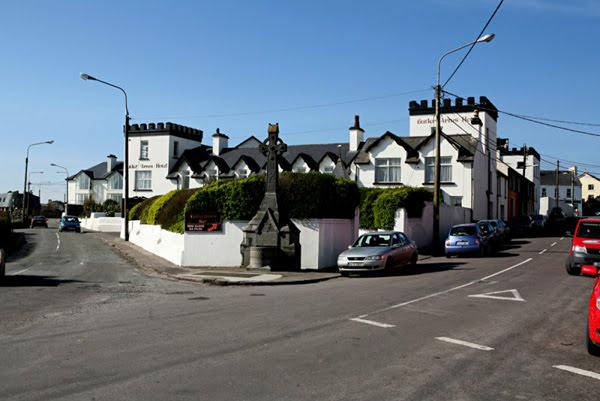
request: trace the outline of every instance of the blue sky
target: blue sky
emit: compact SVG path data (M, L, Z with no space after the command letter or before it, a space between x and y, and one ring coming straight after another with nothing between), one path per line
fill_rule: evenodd
M0 109L2 125L0 192L23 190L24 164L28 144L53 139L55 144L31 147L29 171L45 171L32 177L32 182L41 184L42 199L63 199L65 175L49 163L66 166L71 174L105 160L111 152L122 158L124 105L122 93L98 83L80 80L80 71L123 87L128 93L132 123L170 121L203 130L207 145L218 126L234 145L251 135L264 139L268 123L279 122L283 140L289 144L345 142L355 114L359 114L367 136L377 136L389 130L399 135L408 135L408 101L432 98L438 58L445 52L476 39L499 0L343 1L118 1L106 0L101 2L20 0L3 4L0 16L0 43L4 53L0 69ZM600 125L598 106L600 59L597 42L600 35L600 1L506 0L487 30L496 34L494 42L477 46L445 89L460 96L486 96L502 111L531 116ZM543 155L542 169L550 169L558 157L563 167L578 162L580 169L600 174L600 137L583 135L534 124L501 114L498 123L498 137L509 137L511 146L532 145ZM463 55L459 53L443 59L442 80L448 77ZM559 124L598 134L600 126Z

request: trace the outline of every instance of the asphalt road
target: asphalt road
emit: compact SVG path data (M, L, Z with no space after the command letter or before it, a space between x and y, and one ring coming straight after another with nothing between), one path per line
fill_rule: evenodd
M600 359L587 355L584 339L586 308L593 280L566 275L563 262L570 244L567 238L537 238L517 240L493 258L432 258L421 262L416 269L398 275L342 278L314 284L270 287L214 287L144 276L95 238L93 233L58 233L51 229L26 230L28 244L21 254L8 259L6 281L0 288L0 400L491 400L597 400L600 396Z

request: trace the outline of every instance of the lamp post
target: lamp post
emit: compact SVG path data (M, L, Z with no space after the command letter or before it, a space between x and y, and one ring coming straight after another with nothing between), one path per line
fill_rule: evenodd
M28 204L27 200L28 196L27 190L28 172L28 161L30 148L34 146L46 144L52 144L54 143L53 139L48 141L30 144L27 149L27 153L25 161L25 172L24 179L23 202L23 213L22 220L25 221L25 218L28 214Z
M491 42L495 36L494 34L489 34L483 36L476 40L447 52L440 57L437 68L437 84L435 87L435 121L436 125L435 134L435 159L434 182L433 215L433 245L436 246L439 240L439 232L440 214L439 210L440 200L440 139L441 129L440 106L441 93L440 70L442 60L448 55L472 45L476 43L486 42Z
M33 172L29 172L28 177L28 185L27 198L29 198L31 190L31 175L34 174L42 174L45 172L41 171L37 171ZM29 203L28 201L28 210L29 208ZM41 203L41 198L40 201Z
M54 163L51 163L51 166L63 169L65 171L66 175L66 193L65 210L65 215L68 215L68 202L69 198L68 185L68 180L69 176L68 169L62 166L58 165Z
M96 81L119 90L124 94L125 100L125 115L124 138L125 143L124 148L123 178L124 184L123 208L124 222L124 240L129 242L129 234L128 197L129 180L128 165L128 142L129 122L130 118L128 108L127 92L123 88L102 80L96 78L84 73L80 74L81 79L86 80Z

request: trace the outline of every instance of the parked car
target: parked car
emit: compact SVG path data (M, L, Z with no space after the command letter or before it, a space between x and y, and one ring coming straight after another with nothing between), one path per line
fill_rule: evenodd
M533 220L531 216L525 215L517 216L511 219L509 225L511 232L513 236L527 236L531 234L532 230Z
M37 215L39 216L35 216L31 219L30 228L41 227L43 227L48 228L47 219L46 217L42 215Z
M563 235L566 229L566 217L561 207L555 207L550 210L546 226L548 231L553 234L558 235Z
M5 274L5 252L3 248L0 248L0 280L4 278Z
M488 236L491 250L497 250L499 247L502 241L501 235L498 229L497 224L495 220L481 220L477 222L482 230L484 234ZM492 224L492 222L496 223L496 224Z
M456 225L450 229L448 237L445 242L445 251L446 257L451 257L452 255L465 254L473 254L484 255L490 252L489 236L485 235L479 224L475 223Z
M587 331L586 340L588 353L595 356L600 356L600 269L598 269L600 263L596 263L592 265L582 265L582 274L596 277L588 305Z
M600 263L600 218L587 218L579 220L574 232L572 242L571 249L566 261L565 267L568 274L573 275L579 275L583 265L591 265L597 262ZM572 235L568 231L566 235Z
M346 276L353 272L367 272L381 270L390 270L408 265L415 266L418 259L418 250L414 241L409 240L404 233L396 231L388 231L386 232L376 232L363 234L345 251L340 254L337 261L338 268L342 276Z
M546 216L539 214L534 214L536 215L531 215L532 221L531 225L532 229L536 232L542 232L546 229L547 220Z
M80 223L79 219L75 216L68 215L64 215L60 220L59 224L58 229L59 232L68 231L74 231L78 233L81 231L80 227Z

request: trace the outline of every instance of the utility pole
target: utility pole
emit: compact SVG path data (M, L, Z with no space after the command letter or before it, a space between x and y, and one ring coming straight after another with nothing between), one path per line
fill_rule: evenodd
M556 165L556 179L555 198L555 207L559 207L559 176L560 170L559 166L560 164L559 160L557 160Z

